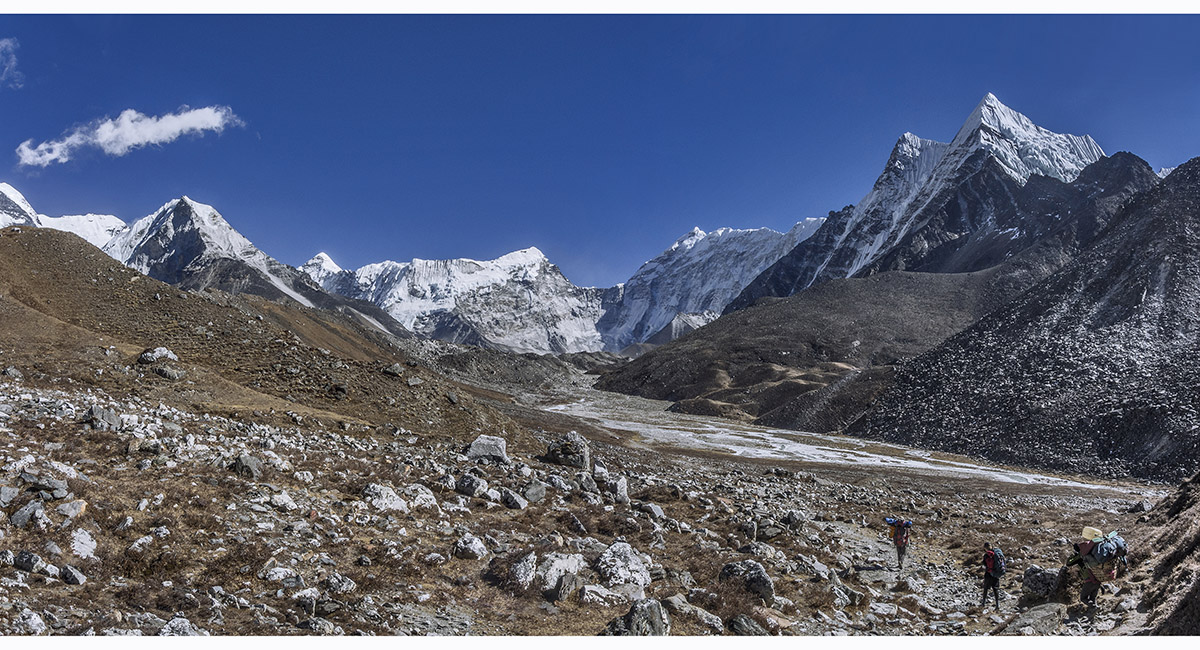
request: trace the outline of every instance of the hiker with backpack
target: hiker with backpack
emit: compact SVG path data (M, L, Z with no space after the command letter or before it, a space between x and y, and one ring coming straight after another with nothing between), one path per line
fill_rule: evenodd
M1082 539L1073 545L1075 553L1067 562L1066 566L1078 565L1081 578L1083 582L1080 594L1080 602L1092 607L1096 605L1096 598L1103 583L1115 579L1118 564L1127 564L1127 544L1114 530L1105 536L1100 530L1086 526L1081 534Z
M896 548L898 560L898 568L902 569L907 547L909 540L909 533L913 522L910 520L903 520L893 517L886 517L885 520L889 527L889 536Z
M983 595L980 605L981 609L985 606L989 588L994 592L997 612L1000 608L999 589L1000 579L1006 571L1006 560L1000 548L993 548L989 542L984 542L983 547L984 549L982 563L984 570Z

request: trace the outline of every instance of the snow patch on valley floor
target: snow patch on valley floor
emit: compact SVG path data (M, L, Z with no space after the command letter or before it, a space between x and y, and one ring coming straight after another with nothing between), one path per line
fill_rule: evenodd
M608 429L634 432L649 446L685 448L728 454L744 458L773 459L834 465L915 471L949 477L979 479L1008 483L1110 490L1119 489L1111 484L1090 484L1053 476L938 458L928 451L855 438L775 429L699 416L666 412L669 403L615 394L598 393L568 402L546 406L545 410L566 414L593 421Z

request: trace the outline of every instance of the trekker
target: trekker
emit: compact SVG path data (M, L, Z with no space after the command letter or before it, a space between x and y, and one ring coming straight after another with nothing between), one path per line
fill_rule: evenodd
M896 548L898 561L898 568L902 569L907 547L909 540L909 534L912 524L912 520L902 520L898 518L890 517L886 517L885 521L890 527L889 533L892 541Z
M1083 581L1080 594L1080 602L1092 607L1096 605L1096 597L1101 587L1101 583L1085 559L1091 551L1094 543L1089 540L1073 544L1075 555L1067 561L1066 566L1078 565L1080 570L1080 576Z
M980 604L981 609L985 606L989 588L993 591L995 597L996 611L1000 609L999 589L1000 579L1006 570L1006 561L1002 551L998 548L993 549L992 545L988 542L984 542L983 546L984 550L982 560L984 571L983 592Z
M1112 581L1117 577L1118 565L1127 566L1127 543L1115 530L1105 535L1098 529L1085 526L1080 536L1081 540L1074 544L1075 555L1068 560L1065 566L1078 565L1083 582L1079 601L1093 608L1096 603L1096 598L1104 582Z

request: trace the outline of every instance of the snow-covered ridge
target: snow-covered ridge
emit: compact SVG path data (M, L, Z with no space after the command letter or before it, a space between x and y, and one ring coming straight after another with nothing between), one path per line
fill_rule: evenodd
M658 256L642 265L624 285L621 300L605 313L598 324L607 349L618 351L632 344L646 341L671 323L678 315L689 314L688 323L693 329L709 322L760 273L817 230L823 222L824 218L809 218L799 222L785 234L767 228L745 229L720 228L708 234L696 227Z
M327 291L374 303L406 327L425 336L448 338L523 352L565 352L600 350L601 340L595 325L601 314L605 290L576 287L536 248L530 247L488 261L471 259L387 261L366 265L355 270L343 270L327 255L320 253L300 268Z
M1159 169L1156 173L1159 177L1164 179L1172 173L1177 167L1164 167Z
M951 148L985 149L994 155L1010 174L1024 183L1033 173L1054 178L1068 183L1074 180L1082 169L1105 155L1099 145L1090 137L1055 133L1036 125L1026 116L1004 105L992 93L988 93L977 106L960 129L951 144Z
M88 214L82 215L66 215L58 217L51 217L38 214L36 226L43 227L74 233L100 249L117 234L123 230L126 226L125 222L113 215Z
M12 225L24 225L49 228L74 233L99 248L126 225L116 216L92 214L51 217L38 213L21 193L9 184L0 182L0 228Z

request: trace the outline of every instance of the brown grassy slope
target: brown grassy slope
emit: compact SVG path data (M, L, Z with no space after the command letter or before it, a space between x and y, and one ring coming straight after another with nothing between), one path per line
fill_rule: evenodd
M1143 632L1153 634L1200 635L1200 473L1182 484L1153 509L1143 525L1129 536L1132 560L1138 567L1133 576L1133 581L1146 583L1147 590L1143 596L1140 610L1149 611Z
M602 389L679 402L678 410L761 421L767 424L825 431L835 429L848 417L856 416L878 391L879 370L858 381L847 381L841 396L812 399L822 389L867 368L884 367L924 351L980 318L1014 290L1011 277L998 269L966 274L931 274L898 272L828 282L782 300L764 300L753 307L727 315L602 376L597 386ZM809 412L814 404L827 416L822 419Z
M0 230L0 344L4 349L4 364L65 377L118 393L125 392L215 413L257 411L296 412L335 422L392 424L423 433L454 432L464 437L475 431L498 431L513 427L511 421L473 400L465 389L424 368L406 366L401 377L386 376L381 369L410 359L383 335L366 329L339 313L274 303L254 296L232 296L218 291L184 292L128 269L71 233L24 228ZM175 365L189 374L173 383L134 362L141 349L164 345L181 357ZM127 372L146 374L148 381L133 382ZM409 386L411 376L422 379L419 385Z

